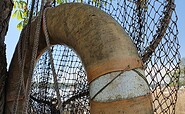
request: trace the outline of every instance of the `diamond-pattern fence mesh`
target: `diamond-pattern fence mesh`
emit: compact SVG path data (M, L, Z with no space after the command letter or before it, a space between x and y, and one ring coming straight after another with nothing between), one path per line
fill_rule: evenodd
M62 1L65 2L82 2L91 5L96 6L110 15L122 26L132 39L136 46L139 54L142 58L145 64L145 74L151 89L153 101L153 107L154 113L173 114L175 113L175 106L177 99L178 81L179 73L175 72L179 70L179 63L180 55L178 50L180 46L179 45L177 37L178 32L176 22L177 24L177 16L175 10L175 4L173 0L105 0L107 1L99 0L86 0L82 1ZM64 45L56 45L51 48L54 60L55 70L57 74L58 78L58 83L60 91L61 99L64 112L69 112L72 114L82 114L89 113L89 92L88 87L87 76L79 56L70 48ZM37 62L33 75L32 84L32 89L30 98L30 111L39 114L48 113L55 114L60 113L57 106L56 93L54 90L54 84L52 76L51 64L50 64L48 52L46 51L40 58Z

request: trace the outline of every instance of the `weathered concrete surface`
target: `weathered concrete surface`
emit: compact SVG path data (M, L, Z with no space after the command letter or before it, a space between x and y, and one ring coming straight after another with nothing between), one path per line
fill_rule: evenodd
M185 87L181 87L183 88L180 88L177 95L177 99L176 110L175 109L176 114L185 114Z

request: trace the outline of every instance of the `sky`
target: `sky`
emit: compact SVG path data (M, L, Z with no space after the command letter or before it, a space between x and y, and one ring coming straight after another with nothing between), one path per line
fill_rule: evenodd
M177 24L179 32L178 39L179 37L179 42L181 47L180 50L181 57L185 57L185 0L175 0L176 4L176 10L178 18L178 23Z
M177 24L179 32L178 39L179 37L179 43L181 47L179 51L180 51L181 57L185 57L185 0L175 0L176 4L176 10L178 18L178 22ZM5 41L7 48L7 59L8 65L9 65L15 49L17 43L19 38L20 32L16 27L16 26L19 21L17 19L13 19L11 18L10 20L8 33L7 33Z

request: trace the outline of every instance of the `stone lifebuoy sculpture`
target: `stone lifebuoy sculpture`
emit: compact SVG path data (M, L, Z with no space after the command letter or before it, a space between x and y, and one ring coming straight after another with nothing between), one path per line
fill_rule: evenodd
M137 51L133 43L129 37L120 25L110 16L104 12L97 8L92 6L78 3L71 3L69 4L64 4L47 10L46 15L47 28L49 33L50 39L52 45L59 44L63 44L67 45L75 50L80 57L87 73L88 79L90 86L90 101L91 105L90 112L93 114L116 114L120 113L131 114L137 113L138 114L148 114L152 113L151 95L149 89L147 82L144 76L143 65L142 61L138 55ZM7 95L6 106L7 110L11 110L13 100L12 96L15 96L16 92L16 88L15 84L18 79L18 72L20 71L17 66L17 55L18 53L16 48L10 67L8 81ZM25 80L27 79L26 75L28 72L33 42L33 36L35 32L37 19L31 23L31 36L29 40L29 44L26 58L24 74L25 74ZM43 31L40 35L40 41L39 45L37 58L39 58L46 48L45 38L44 38ZM21 94L20 101L24 101L24 96L25 95ZM20 104L18 110L21 110L23 104L19 103ZM112 82L105 87L106 84L110 82L111 80Z

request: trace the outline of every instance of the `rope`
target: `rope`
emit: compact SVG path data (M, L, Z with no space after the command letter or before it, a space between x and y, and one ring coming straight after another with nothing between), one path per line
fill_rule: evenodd
M18 45L18 65L20 66L18 66L20 70L20 75L19 73L20 77L18 84L17 82L18 87L17 85L17 90L16 94L14 98L15 98L13 105L12 112L14 114L16 114L17 110L19 97L20 97L21 87L22 87L25 95L24 75L25 59L27 51L28 44L28 40L30 36L30 27L32 26L30 26L33 13L34 6L35 2L35 0L33 0L32 3L31 9L30 12L30 18L29 18L27 26L26 26L22 29L27 29L24 31L26 31L25 33L26 35L22 35L24 34L23 33L22 31L20 35L20 39L22 39L23 39L23 36L24 36L25 37L25 41L22 43L22 41L20 40L19 44ZM24 44L23 48L22 57L21 54L21 44L22 44Z
M48 34L47 28L46 24L47 26L46 19L46 13L47 9L48 9L50 8L46 8L44 11L43 18L43 24L45 37L47 45L47 49L49 53L50 60L51 66L52 71L54 80L54 88L56 92L57 96L57 98L59 105L60 114L63 114L63 110L62 106L61 97L59 91L59 89L57 81L57 76L54 66L54 61L52 55L52 53L50 47L49 35Z
M23 42L20 40L18 46L18 65L20 66L18 66L20 70L20 74L19 74L20 76L18 84L17 82L18 87L17 85L17 91L15 95L15 99L13 103L13 109L12 113L15 114L16 114L18 105L18 101L20 96L21 88L22 87L25 94L24 77L24 72L25 60L27 48L27 43L28 45L27 40L28 42L27 38L28 39L27 35L24 35L23 35L23 31L20 35L20 39L24 38L22 37L24 36L26 38L25 42ZM28 26L26 26L25 29L26 29L26 33L28 33ZM24 45L23 46L21 49L21 44L26 44ZM21 54L21 50L23 50L22 52Z
M44 6L44 0L42 0L41 6L40 13L38 17L38 21L36 26L36 30L34 38L34 42L33 46L32 55L30 66L29 72L28 75L27 83L26 88L25 98L25 102L24 106L25 105L23 109L23 112L21 113L26 114L27 114L27 111L30 97L31 87L32 73L33 75L34 64L36 59L38 47L39 41L39 37L41 29L42 19L42 15L43 11L42 13Z

